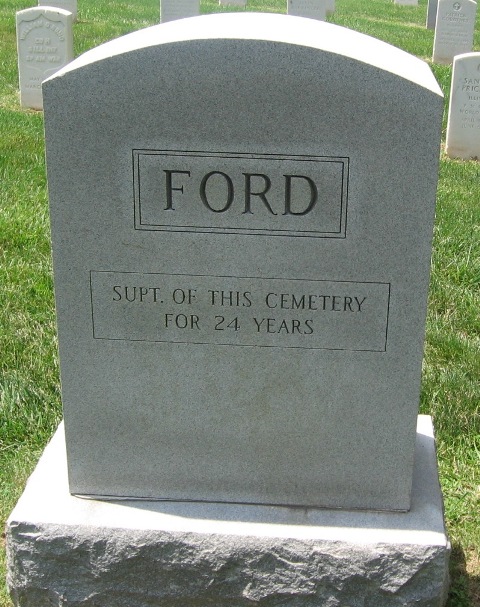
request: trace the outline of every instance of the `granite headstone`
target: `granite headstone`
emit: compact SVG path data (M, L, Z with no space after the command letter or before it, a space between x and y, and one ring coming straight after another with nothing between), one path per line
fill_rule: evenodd
M446 152L449 157L467 159L480 158L480 53L468 53L462 55L458 55L454 58L446 141Z
M443 99L427 63L377 40L327 23L282 14L219 14L178 21L140 31L87 52L44 84L46 139L62 386L71 492L79 495L315 506L406 511L410 506Z
M17 49L20 96L20 106L35 109L43 109L43 104L41 83L46 78L50 76L73 59L72 13L64 10L45 7L35 7L16 12Z

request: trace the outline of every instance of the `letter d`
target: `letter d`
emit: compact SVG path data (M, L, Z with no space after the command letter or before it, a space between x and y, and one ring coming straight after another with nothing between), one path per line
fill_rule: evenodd
M285 211L282 215L291 215L302 216L308 214L314 207L318 198L318 191L315 183L310 177L299 175L284 175L285 179ZM303 211L295 211L291 209L292 199L292 181L294 178L306 181L310 189L310 200Z

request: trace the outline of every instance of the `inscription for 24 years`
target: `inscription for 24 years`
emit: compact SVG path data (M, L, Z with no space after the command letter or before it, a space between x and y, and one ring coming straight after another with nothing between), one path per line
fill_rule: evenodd
M164 342L319 349L385 351L387 342L390 285L386 283L311 280L225 276L182 275L92 271L90 277L93 335L97 339Z

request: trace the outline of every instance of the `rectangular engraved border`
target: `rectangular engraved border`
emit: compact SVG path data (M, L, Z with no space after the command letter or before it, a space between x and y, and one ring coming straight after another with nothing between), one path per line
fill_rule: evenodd
M89 275L90 301L91 305L92 334L93 340L110 341L122 341L152 343L166 343L200 345L241 347L270 348L305 350L316 350L362 352L376 352L383 353L387 351L391 294L391 283L378 281L326 280L292 278L276 277L269 277L225 275L191 274L177 273L127 272L112 270L90 270ZM339 283L383 285L388 288L387 302L385 314L384 345L382 349L360 348L335 348L306 346L284 346L268 344L237 344L219 341L170 340L150 339L136 339L101 337L95 336L95 321L93 291L93 283L92 278L93 274L105 274L103 273L128 274L141 274L147 276L155 276L213 278L232 278L267 281L272 280L281 280L294 282Z
M275 154L216 152L199 151L166 150L132 149L134 207L134 230L212 233L300 237L333 238L346 238L349 168L349 157L341 157L296 155L283 155ZM342 164L342 171L340 221L339 230L334 232L327 232L312 230L287 230L252 228L218 227L204 226L156 224L142 224L141 219L141 189L139 165L139 158L142 155L187 156L217 158L236 158L259 159L286 160L318 162L333 162Z

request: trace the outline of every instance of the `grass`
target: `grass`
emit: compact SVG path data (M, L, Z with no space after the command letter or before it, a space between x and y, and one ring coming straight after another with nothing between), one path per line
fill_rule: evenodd
M3 523L13 507L44 446L61 417L50 250L43 138L43 115L39 112L20 109L18 101L15 38L15 12L30 7L31 3L18 0L2 0L0 7L0 166L0 460L0 516ZM480 163L455 161L442 156L441 160L421 401L421 411L433 415L435 421L440 473L445 500L446 520L453 547L451 566L452 578L448 607L480 607L480 192ZM390 0L337 0L337 9L330 21L375 36L430 62L434 32L425 29L426 0L421 0L418 7L396 5ZM157 23L159 11L158 0L79 0L79 20L75 25L75 55L117 36ZM248 9L255 11L284 12L286 0L249 0ZM447 107L451 74L451 67L432 65L433 70L445 94ZM217 0L202 0L202 13L219 11ZM4 587L0 592L0 607L11 605ZM0 550L0 577L4 577L4 551ZM480 50L480 35L477 27L474 48Z
M447 525L453 547L450 607L478 607L480 603L480 323L479 319L480 301L480 208L479 204L480 164L476 162L462 162L443 158L441 165L437 202L437 218L435 232L422 394L422 410L433 415L438 439L437 443L441 481L444 495Z

